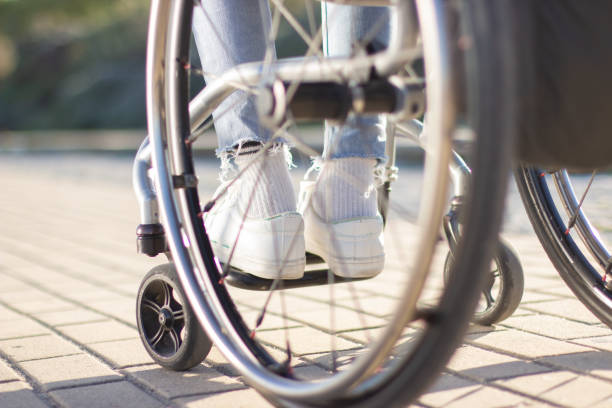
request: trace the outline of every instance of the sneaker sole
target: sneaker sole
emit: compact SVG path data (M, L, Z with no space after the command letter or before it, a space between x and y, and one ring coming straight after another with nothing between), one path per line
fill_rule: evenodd
M231 266L244 272L264 279L298 279L303 278L305 266L305 258L288 260L284 262L271 262L252 257L244 256L237 256L235 254L231 261ZM223 263L228 259L231 249L220 243L211 240L211 245L216 256ZM279 277L279 271L281 272Z
M363 258L348 258L336 257L329 254L323 247L318 245L311 241L307 246L307 251L319 256L324 260L335 275L346 278L370 278L379 274L384 268L385 255L373 257Z

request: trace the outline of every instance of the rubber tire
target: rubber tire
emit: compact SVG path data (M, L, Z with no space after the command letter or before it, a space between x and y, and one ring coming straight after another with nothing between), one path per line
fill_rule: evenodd
M532 167L518 167L515 172L515 179L526 211L537 236L549 258L561 277L576 296L592 313L604 323L612 328L612 293L604 288L601 282L600 274L591 264L583 254L570 235L565 235L566 226L556 207L546 184L541 181L541 171Z
M484 311L480 312L476 312L472 318L472 322L482 325L491 325L504 320L513 314L519 305L521 301L524 289L524 276L522 267L517 255L514 252L507 244L500 242L497 248L496 253L493 259L499 269L500 291L492 306ZM445 283L447 282L452 262L452 255L449 251L444 264L444 275Z
M155 362L165 368L175 371L185 371L201 363L207 356L212 346L212 342L208 337L200 325L190 306L186 301L187 298L179 281L174 264L169 263L153 267L145 276L141 282L138 292L136 307L136 313L139 336L146 350ZM153 349L146 339L143 326L141 312L142 297L146 288L155 280L161 280L169 284L173 290L173 296L179 296L181 305L183 306L184 318L183 340L177 352L169 357L162 356Z

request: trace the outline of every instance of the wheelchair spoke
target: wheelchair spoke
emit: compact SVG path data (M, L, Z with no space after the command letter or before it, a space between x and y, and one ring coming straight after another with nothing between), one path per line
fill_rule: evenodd
M171 289L170 285L169 285L164 282L159 286L161 286L163 295L163 307L170 307L170 305L172 298Z
M284 4L284 0L271 0L275 6L295 31L299 35L309 48L312 48L314 54L322 58L323 56L322 52L320 51L316 40L311 37L305 30L292 13L286 8Z
M492 288L487 288L489 289L483 289L483 291L482 292L487 304L487 308L491 307L495 302L495 300L490 290Z
M160 325L158 330L157 331L149 340L150 343L153 349L154 348L155 349L158 344L163 337L165 331L164 327Z
M148 309L156 314L160 313L161 307L159 306L154 302L149 299L143 299L142 304L143 302L142 306L146 309Z
M173 350L175 354L179 349L181 344L181 340L179 335L175 329L176 328L172 328L167 331L168 335L171 340L173 345Z
M181 309L172 312L173 316L173 318L175 322L184 320L185 314L183 309Z
M584 192L581 197L577 207L573 210L573 214L570 213L571 216L568 222L567 228L564 234L568 235L570 231L574 226L576 222L578 216L580 215L582 206L587 194L591 187L594 179L597 173L597 170L594 170L592 173Z
M304 2L307 19L311 38L315 36L317 31L315 19L315 14L314 10L313 1L311 0L305 0Z

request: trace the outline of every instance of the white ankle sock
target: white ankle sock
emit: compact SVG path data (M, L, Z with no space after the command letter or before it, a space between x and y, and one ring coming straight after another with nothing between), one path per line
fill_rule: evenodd
M284 147L280 147L266 153L265 157L258 159L247 168L241 176L240 191L239 197L245 209L251 199L252 200L247 215L251 217L266 218L285 212L296 211L296 205L294 189L290 177L287 163L285 157ZM253 159L254 155L260 150L260 145L240 148L234 160L241 172Z
M333 222L356 217L373 216L377 215L377 197L374 182L374 168L377 159L349 157L325 161L320 171L312 198L313 210L327 222Z

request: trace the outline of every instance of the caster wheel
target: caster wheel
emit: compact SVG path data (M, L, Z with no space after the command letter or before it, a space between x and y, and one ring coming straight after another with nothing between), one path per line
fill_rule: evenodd
M491 325L499 322L510 316L516 309L520 303L522 297L524 286L524 280L523 271L519 259L512 249L507 245L503 243L499 243L495 256L491 262L491 269L484 287L475 313L471 320L475 323L483 325ZM444 266L444 278L446 284L449 280L453 259L452 254L450 251L447 255Z
M146 350L156 363L166 368L176 371L187 370L202 362L210 350L212 343L200 325L187 302L186 297L179 281L173 264L169 263L155 267L146 274L139 287L136 306L138 331Z

